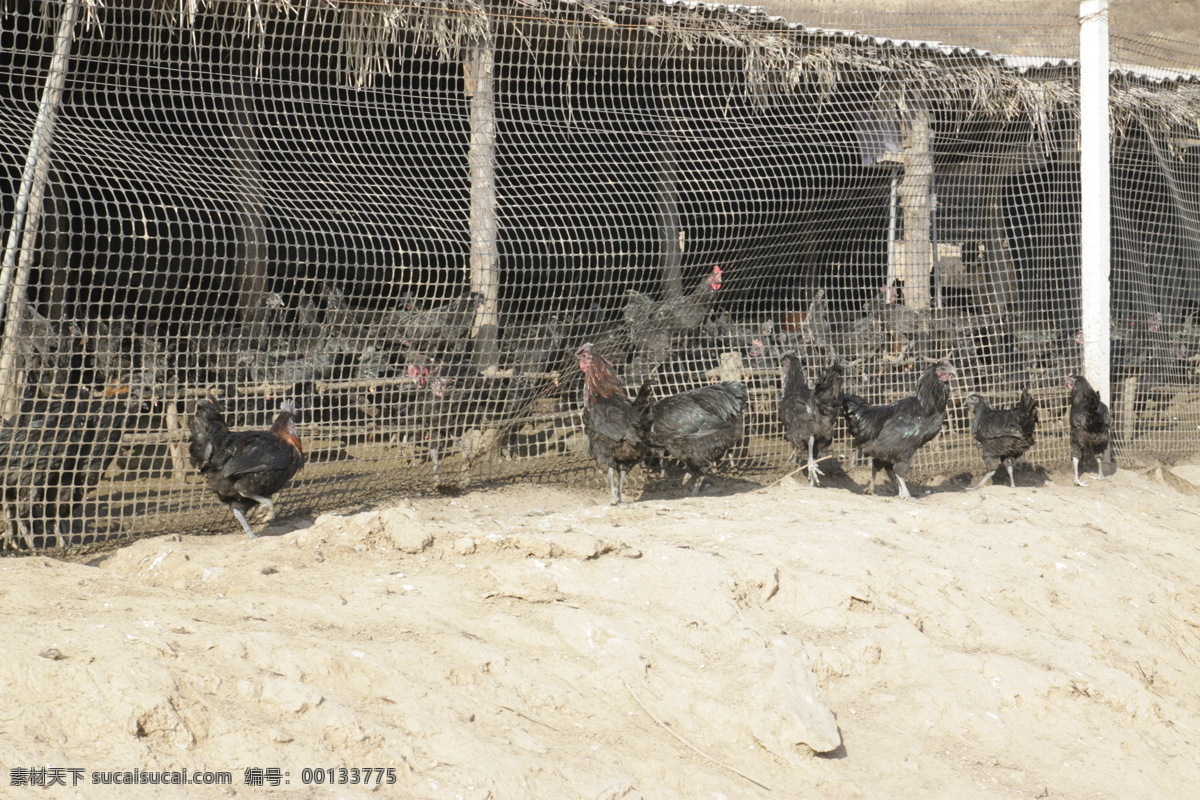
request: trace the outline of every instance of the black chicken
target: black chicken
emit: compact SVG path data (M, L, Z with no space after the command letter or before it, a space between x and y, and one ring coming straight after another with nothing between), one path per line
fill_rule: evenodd
M283 488L305 463L295 424L295 405L290 401L284 401L271 428L266 431L230 432L216 402L210 399L200 399L197 403L190 425L191 439L189 451L192 463L201 473L221 501L227 504L250 538L256 537L246 517L250 510L260 506L267 509L268 519L273 516L274 506L271 496Z
M410 427L415 427L422 431L418 435L426 447L433 470L436 484L440 487L454 487L456 479L444 480L441 471L441 461L444 454L453 445L457 445L467 462L475 456L464 437L467 431L483 425L487 417L487 404L493 388L490 380L482 375L476 367L455 363L437 363L423 359L423 363L409 363L406 369L417 390L417 398L408 405L407 412Z
M1095 457L1097 464L1097 472L1100 479L1105 478L1099 457L1107 451L1111 463L1110 436L1111 419L1108 406L1102 402L1099 395L1083 376L1073 374L1068 377L1070 437L1075 484L1085 486L1079 475L1080 460Z
M621 504L626 474L646 457L648 448L647 438L653 404L651 397L652 380L643 383L635 399L631 402L611 363L594 350L594 344L586 343L574 351L584 376L584 423L589 442L589 452L601 468L607 471L612 505Z
M716 294L723 286L723 269L718 265L714 265L713 269L706 275L686 294L657 301L642 293L632 289L627 291L628 299L624 313L626 323L630 326L631 339L640 343L650 332L663 331L672 334L691 332L699 328L704 322Z
M96 486L118 451L122 434L133 427L152 378L145 375L128 385L112 386L97 395L76 387L69 388L64 397L49 400L30 398L24 402L19 415L0 428L0 493L12 536L21 536L26 547L67 545L70 534L79 533L84 514L79 504L90 489Z
M469 292L461 297L451 300L440 306L425 310L416 309L408 310L398 316L397 338L410 349L425 353L438 353L457 348L468 338L477 312L484 302L484 296L477 292Z
M708 316L717 294L723 287L723 269L715 264L711 271L696 283L689 293L669 297L657 301L647 295L632 289L627 291L627 300L623 313L626 334L635 347L633 365L635 372L642 373L662 364L670 357L674 336L692 333L701 328Z
M747 404L747 388L742 382L723 382L686 391L657 402L653 408L648 438L651 447L662 449L670 456L682 462L694 477L693 494L697 494L703 482L705 471L741 442L743 435L743 419Z
M1010 486L1015 488L1013 465L1017 459L1032 447L1038 418L1038 402L1024 389L1018 402L1013 408L1000 410L995 408L980 394L972 394L964 400L971 410L971 432L981 446L987 473L973 489L979 489L993 477L1001 464L1006 468L1010 479Z
M955 373L955 366L946 360L929 368L918 380L916 394L887 405L872 406L859 396L843 394L844 413L851 435L862 454L872 458L872 475L865 493L873 494L877 472L883 467L898 485L898 497L913 500L904 479L916 450L936 437L944 423L949 392L947 383Z
M839 363L831 363L813 390L809 389L803 364L797 355L789 354L783 358L783 387L777 410L787 439L794 447L793 458L807 450L808 462L806 466L811 487L819 484L818 476L822 474L815 456L832 442L834 426L842 411L842 380L844 369Z

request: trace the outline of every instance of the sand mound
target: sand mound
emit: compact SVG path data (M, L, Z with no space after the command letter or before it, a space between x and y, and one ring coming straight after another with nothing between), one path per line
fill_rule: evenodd
M1152 477L1124 471L1083 489L1059 484L965 492L949 486L914 504L789 482L762 491L604 506L604 491L518 488L407 502L350 516L289 521L253 542L240 535L144 539L89 566L32 557L0 561L6 612L0 631L0 682L6 698L0 760L7 767L77 767L86 770L229 770L233 787L56 787L56 796L119 797L250 796L271 790L295 797L566 798L827 797L1185 797L1200 781L1200 499ZM393 768L394 785L315 785L316 769ZM279 768L279 788L245 786L246 768Z

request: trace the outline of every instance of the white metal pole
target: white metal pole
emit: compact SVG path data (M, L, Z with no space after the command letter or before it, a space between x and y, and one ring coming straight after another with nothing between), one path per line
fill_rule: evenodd
M1080 124L1081 216L1081 291L1084 375L1106 403L1110 401L1110 251L1111 238L1109 86L1109 33L1108 0L1081 0L1079 9L1080 31Z
M892 164L889 202L889 217L887 247L887 264L886 285L889 290L894 286L896 279L896 246L898 203L898 189L900 170L899 164Z

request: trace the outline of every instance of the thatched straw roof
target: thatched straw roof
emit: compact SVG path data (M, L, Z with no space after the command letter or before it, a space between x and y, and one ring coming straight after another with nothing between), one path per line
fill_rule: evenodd
M962 125L986 119L1001 124L1020 120L1044 140L1053 120L1078 104L1074 61L1050 58L1034 67L972 48L878 38L856 32L813 29L768 15L758 8L649 0L494 0L488 3L471 0L177 0L123 0L83 0L90 25L103 27L107 16L122 8L150 9L165 32L192 30L208 16L229 31L251 37L261 49L269 46L269 28L278 21L303 19L337 26L344 82L361 86L392 70L399 46L418 47L447 63L462 61L469 47L492 40L551 58L582 64L602 53L723 62L740 75L743 92L762 98L801 89L828 98L844 81L875 88L881 107L916 97L953 115L950 124ZM1113 115L1118 136L1131 124L1150 125L1194 138L1200 111L1200 84L1184 76L1147 81L1127 70L1114 72ZM43 3L46 15L56 14L57 4Z

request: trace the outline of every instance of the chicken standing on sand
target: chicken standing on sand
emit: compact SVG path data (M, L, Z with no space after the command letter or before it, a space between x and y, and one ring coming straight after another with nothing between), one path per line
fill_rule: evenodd
M795 354L788 354L783 359L783 387L778 409L779 418L784 427L785 436L794 448L793 458L807 450L808 462L806 466L810 487L819 485L819 475L823 474L817 466L816 455L832 443L834 427L842 411L842 378L844 370L840 363L831 363L814 389L809 389L803 363Z
M584 376L584 424L589 443L589 452L601 468L607 471L612 505L621 504L626 474L646 457L648 449L647 439L652 407L652 379L643 383L635 399L631 402L611 363L594 350L594 344L586 343L574 351Z
M707 470L742 442L748 397L747 388L743 382L728 381L701 387L673 395L656 403L652 411L648 440L651 447L660 449L683 464L694 479L692 494L699 494Z
M1110 436L1111 421L1109 408L1083 376L1073 374L1068 377L1070 437L1075 485L1086 486L1079 476L1079 467L1081 459L1096 458L1098 478L1103 479L1104 475L1099 457L1107 451L1110 464L1112 459Z
M985 465L988 471L980 482L972 488L979 489L991 479L1002 464L1008 472L1011 487L1015 488L1013 465L1015 461L1033 446L1035 431L1038 420L1038 403L1027 390L1023 390L1018 403L1010 409L995 409L981 394L972 394L966 398L965 403L971 410L971 432L982 448Z
M227 504L250 538L257 537L247 519L247 512L258 507L266 508L269 520L274 514L272 495L284 488L305 462L295 423L295 406L290 400L281 404L280 412L269 430L230 432L215 399L202 399L197 402L190 424L191 436L189 452L192 463L201 473L221 501Z
M937 436L945 420L949 391L947 383L957 370L949 361L942 361L926 370L919 379L915 394L886 405L872 406L859 396L843 394L844 412L850 433L862 454L872 459L871 480L865 491L873 495L877 472L884 468L898 485L898 497L913 500L904 479L916 451Z

